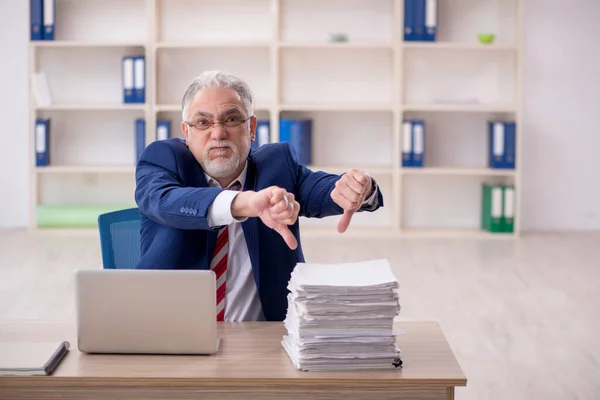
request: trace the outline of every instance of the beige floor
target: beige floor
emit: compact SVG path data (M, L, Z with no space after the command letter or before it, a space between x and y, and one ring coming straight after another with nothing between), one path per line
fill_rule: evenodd
M503 399L600 399L600 234L585 234L527 236L518 241L454 240L422 240L338 239L306 238L303 245L309 261L336 262L384 257L389 259L402 286L402 320L439 320L468 378L468 386L457 390L457 400ZM32 234L21 231L0 231L0 319L42 318L47 319L69 319L73 317L72 272L73 268L100 268L100 255L97 238L93 234L67 235Z

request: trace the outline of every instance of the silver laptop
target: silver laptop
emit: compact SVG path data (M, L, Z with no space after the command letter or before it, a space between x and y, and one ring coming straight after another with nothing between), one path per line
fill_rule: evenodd
M81 352L90 353L165 354L213 354L217 352L219 344L216 319L216 280L214 272L206 270L134 270L103 269L101 270L75 270L75 276L78 347Z

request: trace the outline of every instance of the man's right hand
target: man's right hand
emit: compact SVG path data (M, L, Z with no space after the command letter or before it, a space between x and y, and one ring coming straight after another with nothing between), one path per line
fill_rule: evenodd
M294 195L279 187L273 186L257 192L249 191L242 192L234 198L232 205L232 215L237 218L252 217L259 217L265 225L273 229L280 234L288 246L292 249L296 249L298 244L296 239L287 226L296 223L300 209L300 205L295 199Z

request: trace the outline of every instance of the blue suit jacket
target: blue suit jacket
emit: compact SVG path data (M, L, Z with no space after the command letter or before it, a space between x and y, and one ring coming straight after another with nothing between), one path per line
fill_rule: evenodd
M209 269L219 227L209 228L207 217L209 208L222 189L208 186L203 170L182 139L172 138L167 140L152 142L143 152L137 164L135 198L141 214L141 259L137 267L143 269ZM344 211L331 200L330 193L341 176L320 172L314 172L299 164L297 155L290 145L285 142L264 145L249 154L246 180L244 190L259 190L275 185L293 193L300 206L300 216L319 218L340 214ZM273 321L283 321L287 310L287 285L296 263L304 261L299 232L299 221L288 227L299 242L296 250L290 249L278 233L264 225L259 218L248 218L242 225L260 300L266 320ZM383 197L378 188L376 205L366 211L372 211L383 205Z

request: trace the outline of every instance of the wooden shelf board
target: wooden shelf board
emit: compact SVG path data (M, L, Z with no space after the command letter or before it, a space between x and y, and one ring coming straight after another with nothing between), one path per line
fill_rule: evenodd
M390 165L389 167L383 166L363 166L359 165L347 166L334 166L312 165L307 165L308 168L314 171L322 171L334 174L339 174L347 172L351 168L366 172L372 175L389 175L393 174L394 170Z
M338 238L342 239L349 237L393 237L398 235L397 231L392 226L372 227L354 227L351 225L346 232L340 234L337 230L337 225L333 225L330 227L321 227L303 226L301 221L300 226L301 237L306 238L320 237L329 238Z
M156 42L156 49L190 49L213 48L267 48L271 46L272 42L263 41L255 42L233 41L222 41L200 42L186 42L181 41L177 42Z
M502 45L492 44L486 45L478 43L468 43L446 42L403 42L402 47L408 50L457 50L480 51L516 51L518 47L511 45Z
M406 104L402 106L403 111L439 112L507 112L511 113L516 112L516 108L514 105L498 104Z
M88 166L82 165L78 166L74 165L72 166L58 166L36 167L35 169L37 174L58 174L81 173L135 173L135 166L121 165L100 165L96 166L92 165Z
M349 238L367 238L378 237L395 238L399 240L406 239L427 239L494 240L513 240L517 238L517 235L513 233L491 233L476 229L405 229L400 232L393 228L388 226L376 227L350 227L345 233L337 233L337 226L333 225L330 227L319 227L303 226L301 222L300 230L302 239L319 238L326 238L331 239L338 238L342 240ZM63 228L39 228L35 227L30 229L31 233L46 235L68 236L91 235L97 235L98 232L96 227L84 228L67 227Z
M182 106L178 104L160 104L154 106L155 112L182 112ZM255 105L255 111L269 111L272 107L270 103L257 101Z
M113 104L58 104L47 106L36 106L34 110L39 111L95 111L93 110L101 111L117 111L130 110L141 111L145 110L146 106L144 103L124 104L117 103Z
M513 233L492 233L478 229L467 229L445 228L436 229L432 228L403 228L401 232L401 236L409 238L430 238L453 239L514 239L518 236Z
M166 112L177 111L181 112L182 108L182 106L177 104L165 104L161 105L156 105L153 109L157 112Z
M106 41L107 42L99 41L96 42L92 41L88 42L84 41L58 40L49 41L30 41L30 46L37 48L54 48L77 47L146 47L148 44L141 42L128 42Z
M287 49L352 49L393 49L394 45L391 43L379 42L333 42L335 43L325 42L279 42L278 45L280 48Z
M414 168L410 167L403 167L401 170L402 173L408 175L443 175L466 176L514 176L516 173L514 169L503 169L481 168L471 168L449 167L425 167L421 168L417 167Z
M282 104L279 108L283 111L387 111L392 112L394 107L391 103L322 103L324 104L314 103L311 104L308 103L304 104Z
M458 239L462 240L466 239L479 240L512 240L518 236L513 233L492 233L477 229L404 229L399 231L389 226L375 227L357 227L348 230L342 234L337 232L337 226L325 227L301 226L301 237L306 238L320 237L331 238L338 237L342 239L349 237L363 237L367 238L374 237L382 237L402 239Z

